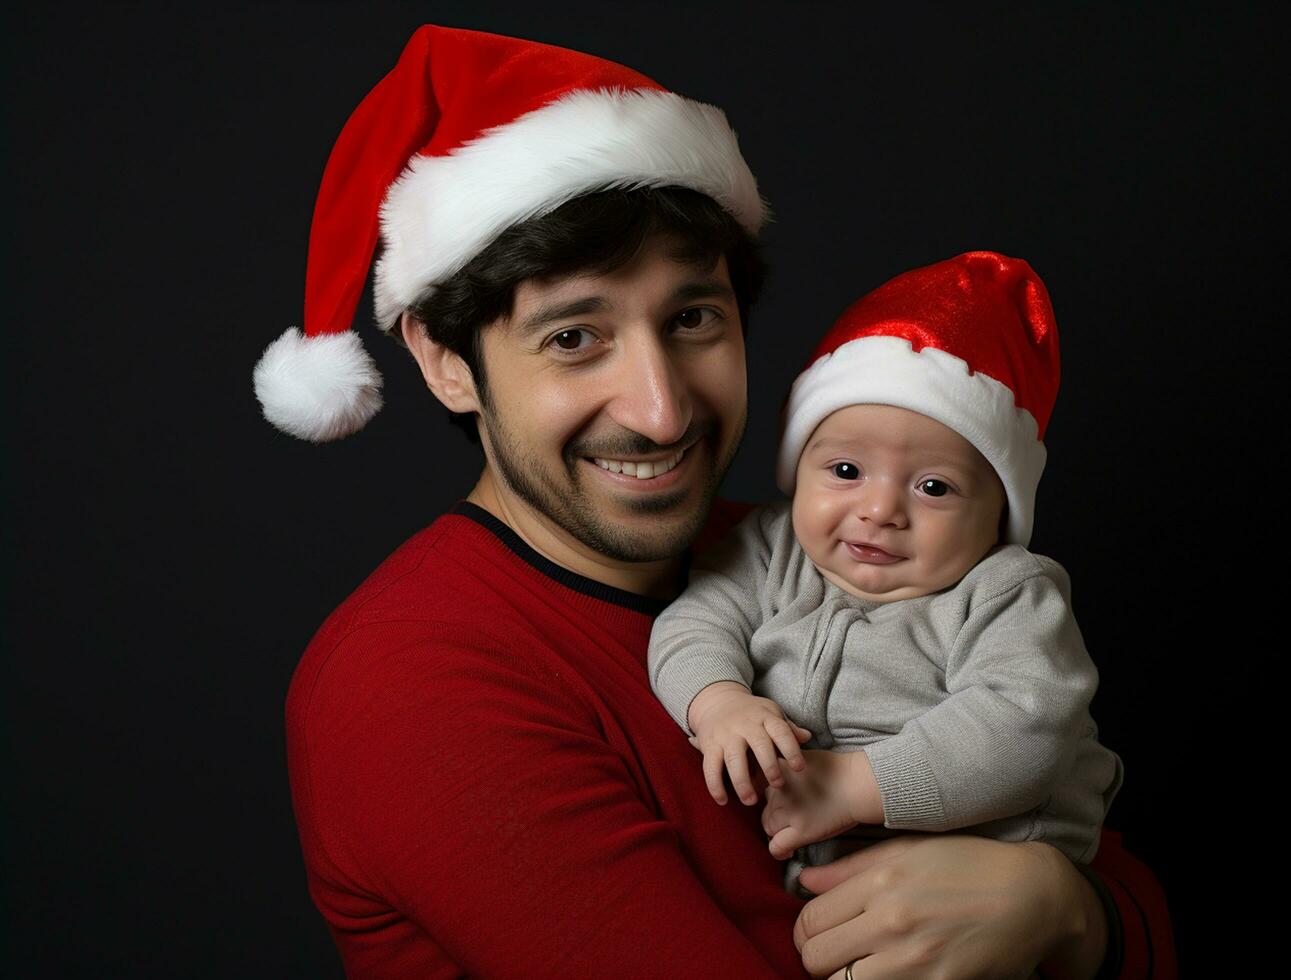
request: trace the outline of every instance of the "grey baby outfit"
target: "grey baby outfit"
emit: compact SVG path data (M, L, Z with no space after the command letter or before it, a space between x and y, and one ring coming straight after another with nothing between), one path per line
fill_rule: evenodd
M1070 609L1068 576L1058 563L1012 544L994 549L955 586L931 595L881 604L855 597L823 578L795 539L789 502L756 510L693 567L688 589L656 619L649 650L650 683L670 715L686 732L689 703L704 687L721 680L735 681L776 702L790 719L814 733L806 748L867 751L881 794L887 828L914 831L964 830L1006 841L1044 840L1081 863L1093 858L1103 817L1122 781L1121 759L1097 742L1097 729L1087 710L1098 679ZM793 887L803 862L819 865L853 848L835 840L800 850L787 875Z

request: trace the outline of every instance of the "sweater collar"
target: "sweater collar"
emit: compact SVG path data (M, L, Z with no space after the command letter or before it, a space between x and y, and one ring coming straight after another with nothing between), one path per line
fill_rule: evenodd
M467 518L489 531L515 556L545 576L576 592L652 617L657 616L669 604L668 600L644 596L611 586L571 571L545 557L523 540L511 527L483 508L469 501L461 501L449 513ZM688 572L689 558L687 554L683 576Z

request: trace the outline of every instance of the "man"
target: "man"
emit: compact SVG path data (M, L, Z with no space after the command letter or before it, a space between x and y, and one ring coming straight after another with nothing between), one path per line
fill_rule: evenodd
M764 217L757 191L721 113L666 92L632 71L571 52L469 32L424 28L347 124L325 174L311 238L304 336L289 330L257 367L257 391L270 421L305 438L331 439L358 429L379 406L379 381L348 326L375 247L378 204L385 249L375 271L378 321L399 331L437 399L477 428L486 464L468 501L402 546L322 627L300 663L287 704L292 788L312 892L353 975L713 976L892 975L899 969L1026 972L1040 960L1076 976L1092 976L1108 944L1107 920L1093 887L1049 848L958 838L884 844L802 882L824 894L806 907L783 891L753 809L712 807L692 751L651 695L643 664L651 619L682 582L685 552L703 525L744 426L744 324L759 276L752 240Z

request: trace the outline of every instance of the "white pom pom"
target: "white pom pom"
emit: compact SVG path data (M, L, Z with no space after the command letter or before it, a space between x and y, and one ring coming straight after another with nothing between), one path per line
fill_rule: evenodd
M266 348L254 371L255 392L267 420L282 431L305 440L323 442L341 438L360 430L382 406L380 375L356 333L349 331L306 338L297 328L291 328Z

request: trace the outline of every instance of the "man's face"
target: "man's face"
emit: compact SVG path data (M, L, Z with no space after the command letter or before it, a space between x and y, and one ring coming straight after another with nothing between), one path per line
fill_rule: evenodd
M1005 497L999 478L985 458L962 436L933 419L904 409L880 405L856 405L832 413L813 433L798 464L792 514L795 533L809 558L827 579L853 595L884 602L930 594L956 584L996 543Z
M592 551L617 561L643 562L675 557L691 543L705 521L715 493L737 449L746 419L746 382L742 325L724 258L709 270L676 260L671 240L656 236L630 264L603 276L577 274L553 281L528 280L517 287L512 314L483 329L480 343L488 396L481 408L481 433L489 463L505 487L538 515Z

